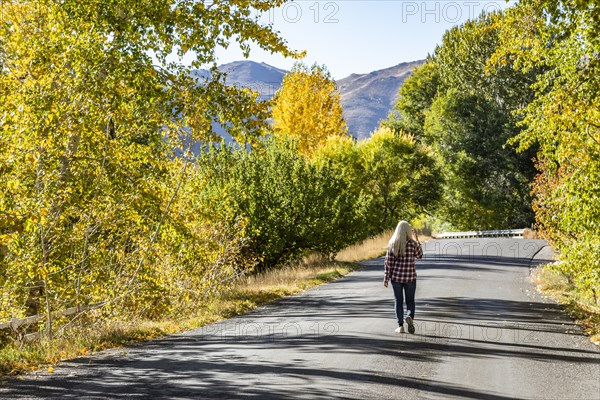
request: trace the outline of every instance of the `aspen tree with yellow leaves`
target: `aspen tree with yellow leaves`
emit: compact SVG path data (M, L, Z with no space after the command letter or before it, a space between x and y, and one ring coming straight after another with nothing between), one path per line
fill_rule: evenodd
M329 136L343 136L347 134L348 129L342 114L342 107L340 101L340 95L336 88L335 82L326 68L315 64L310 68L302 64L296 64L284 78L282 86L273 99L272 112L274 123L273 127L275 135L290 138L298 141L299 149L305 155L309 154L317 147L323 144Z

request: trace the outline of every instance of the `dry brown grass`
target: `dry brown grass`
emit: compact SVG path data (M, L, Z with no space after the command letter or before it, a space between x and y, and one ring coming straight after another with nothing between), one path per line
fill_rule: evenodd
M526 239L537 239L538 237L537 232L528 228L525 228L523 234L523 238Z
M386 252L388 242L394 231L392 230L387 230L382 233L357 244L349 246L338 253L336 257L336 261L351 262L357 262L371 259L383 256ZM422 243L432 239L432 236L419 235L419 239Z
M393 233L393 230L389 230L356 244L348 247L339 252L336 257L336 260L346 262L357 262L379 257L385 254L388 242Z
M312 254L305 257L300 261L280 268L272 269L246 277L236 288L242 288L256 290L271 289L275 287L284 288L291 290L298 287L303 287L307 282L312 280L316 277L337 270L344 270L356 269L352 266L345 262L331 261L318 254Z
M532 282L541 290L539 291L566 294L569 286L568 281L564 276L555 270L551 269L549 265L541 265L534 270L532 274Z

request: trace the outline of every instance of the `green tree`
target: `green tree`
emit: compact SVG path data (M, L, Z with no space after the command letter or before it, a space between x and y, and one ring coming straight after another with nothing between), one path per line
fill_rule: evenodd
M310 160L318 166L334 169L336 175L344 181L346 186L351 193L358 198L362 198L365 187L366 181L365 167L360 149L355 139L349 136L329 136L322 145L314 151ZM360 208L361 203L357 203L354 207Z
M400 88L399 97L394 109L398 114L398 116L392 115L389 120L383 123L391 127L389 122L396 121L396 126L395 131L403 130L412 133L417 139L422 139L424 134L425 114L430 107L438 92L442 83L440 77L440 68L432 57L428 57L427 61L421 66L415 69L412 76L408 78Z
M273 267L294 259L309 251L316 251L326 255L333 255L342 248L356 241L361 233L356 222L355 199L342 178L337 176L332 168L311 162L299 153L297 143L287 139L269 138L262 148L249 151L244 148L236 148L225 146L210 149L201 156L201 167L212 188L206 192L212 194L204 199L208 212L219 216L228 214L231 222L239 220L247 221L246 232L249 238L247 250L261 260L260 268Z
M494 104L478 94L466 94L452 89L435 99L425 121L425 130L427 137L443 160L446 177L448 184L438 213L460 229L470 229L474 227L491 229L499 227L525 226L529 223L530 201L525 190L520 194L515 192L515 188L528 188L529 182L514 164L514 160L503 147L507 139L504 130L507 123L506 114L499 110Z
M320 167L308 162L299 154L297 143L286 141L274 141L266 147L265 154L247 153L236 169L236 205L241 214L249 219L248 231L259 254L264 255L264 265L271 266L294 258L308 251L317 251L326 255L333 255L343 248L357 240L357 233L353 230L355 217L353 197L348 193L342 180L334 175L333 171L326 167Z
M313 65L310 69L302 64L296 64L289 73L285 76L281 87L273 98L272 112L274 123L273 128L276 135L297 140L301 153L309 154L317 147L323 144L329 136L344 136L347 132L347 127L342 115L342 109L340 101L340 95L336 88L335 82L324 66Z
M369 234L376 234L386 229L394 227L401 219L409 220L423 213L431 213L440 198L442 179L440 171L434 156L429 148L416 142L412 136L403 133L399 135L386 128L380 128L367 140L360 143L359 148L365 173L365 195L367 203L367 224Z
M390 128L383 127L374 132L370 138L357 142L349 138L330 137L326 143L313 154L312 161L321 165L326 165L334 171L336 176L342 178L347 189L353 198L355 214L358 222L355 228L359 240L395 226L400 219L410 219L422 214L431 214L435 209L440 198L443 181L440 169L434 153L430 147L419 143L411 136L403 132L394 133Z
M538 74L534 86L535 99L521 110L523 131L513 140L523 151L539 148L537 155L539 173L533 185L535 200L534 206L538 230L559 250L561 262L557 266L567 277L583 298L591 299L596 305L600 300L600 136L600 64L597 57L600 52L600 7L596 1L563 1L527 0L510 9L501 29L502 44L491 60L492 66L505 64L507 60L514 60L514 66L524 73L541 68L543 73Z
M418 68L402 87L396 109L400 114L396 125L413 133L421 141L431 146L438 154L444 166L446 186L443 205L439 210L439 218L460 229L506 228L516 226L528 226L533 220L529 184L535 174L532 159L534 151L519 154L506 142L519 133L517 110L533 99L529 86L538 70L532 70L524 73L513 70L509 64L499 66L492 71L487 69L488 61L499 45L499 23L504 18L501 13L483 14L479 19L451 29L445 33L442 43L422 67Z

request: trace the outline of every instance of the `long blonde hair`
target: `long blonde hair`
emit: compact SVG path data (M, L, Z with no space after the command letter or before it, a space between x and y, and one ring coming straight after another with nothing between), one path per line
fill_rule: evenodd
M397 226L391 238L388 243L388 251L392 253L396 256L401 256L405 253L406 245L407 241L411 238L412 229L409 223L405 221L400 221Z

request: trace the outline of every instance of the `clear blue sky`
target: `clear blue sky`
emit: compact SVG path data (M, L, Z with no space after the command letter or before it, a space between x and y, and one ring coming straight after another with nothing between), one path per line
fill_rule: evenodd
M272 22L275 29L279 31L293 49L306 50L307 54L303 62L307 64L317 63L326 65L334 78L339 79L354 73L364 73L392 66L402 62L424 59L440 43L444 32L449 28L478 16L483 10L492 11L508 7L505 0L462 1L442 0L414 1L392 0L339 0L333 1L295 0L261 18L263 22ZM293 64L294 60L272 55L257 48L251 52L249 60L265 63L288 70ZM228 50L219 49L217 53L219 64L245 59L238 45L233 42Z

